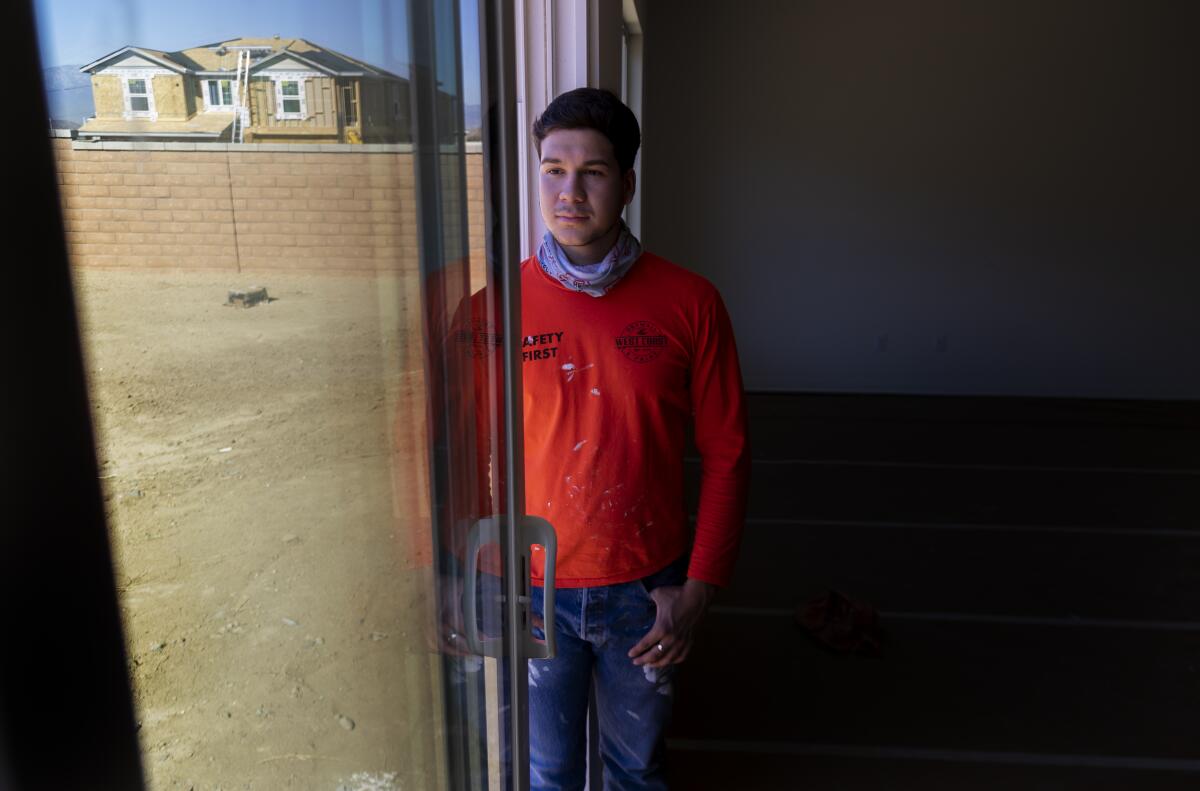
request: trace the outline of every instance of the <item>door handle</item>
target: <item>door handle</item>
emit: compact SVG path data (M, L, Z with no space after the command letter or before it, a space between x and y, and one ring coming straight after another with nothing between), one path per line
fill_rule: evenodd
M463 610L465 633L469 650L474 654L497 657L502 654L502 640L498 638L484 638L479 631L477 606L479 565L478 560L479 552L482 547L491 544L500 545L500 523L503 517L493 516L478 520L468 531L466 550L463 597Z
M532 634L533 627L527 600L524 608L527 627L522 630L523 657L530 659L553 658L556 654L555 619L557 537L555 529L547 520L541 517L526 515L520 519L520 550L523 554L523 560L518 564L522 570L522 585L528 588L532 545L540 545L543 549L544 562L543 585L543 630L546 639L540 642Z
M519 622L512 627L520 629L521 659L553 658L556 654L555 623L555 578L557 547L556 531L548 521L540 517L525 515L518 522L516 553ZM489 637L481 633L478 622L479 574L479 551L488 544L501 545L502 532L507 523L507 516L495 515L478 520L468 532L463 597L465 635L470 649L475 654L499 658L503 652L503 639L498 637ZM530 606L532 601L530 575L532 545L541 545L544 551L544 642L534 637ZM502 592L497 599L497 604L505 598Z

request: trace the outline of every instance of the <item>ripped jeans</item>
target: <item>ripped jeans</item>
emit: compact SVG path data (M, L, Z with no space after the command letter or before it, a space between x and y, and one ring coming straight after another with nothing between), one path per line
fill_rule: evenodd
M626 653L654 626L656 607L648 591L663 585L681 585L686 578L686 555L652 576L627 583L589 588L558 588L555 601L557 656L549 660L529 660L530 758L531 788L537 791L575 791L584 789L587 711L590 687L594 678L605 791L656 791L667 788L663 764L664 750L663 737L674 699L672 668L656 669L634 665ZM539 617L544 613L543 589L534 587L532 609Z

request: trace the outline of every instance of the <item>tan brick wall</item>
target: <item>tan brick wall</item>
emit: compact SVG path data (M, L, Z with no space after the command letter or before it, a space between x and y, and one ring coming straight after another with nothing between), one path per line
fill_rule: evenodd
M240 150L76 150L69 139L53 140L67 241L74 266L210 269L414 271L419 265L412 154L407 153L343 152L261 152L250 146ZM467 154L470 256L476 270L482 265L485 242L483 216L482 155Z
M189 116L185 94L184 77L180 75L157 75L152 77L152 86L155 102L155 109L159 120L186 120Z
M94 104L97 118L122 118L124 113L124 100L123 87L120 78L114 75L92 75L92 80Z

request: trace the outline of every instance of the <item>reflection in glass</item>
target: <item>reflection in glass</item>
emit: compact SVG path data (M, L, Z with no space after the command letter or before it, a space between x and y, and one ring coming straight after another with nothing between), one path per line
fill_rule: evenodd
M127 82L130 107L133 112L149 112L149 98L147 93L145 80L137 79L131 79Z
M375 789L477 787L496 763L495 663L470 656L447 664L441 634L437 554L452 536L434 534L429 315L432 310L421 281L406 3L353 6L310 1L199 5L45 0L38 7L65 228L73 266L143 756L150 787ZM463 146L464 116L478 118L478 81L461 74L443 100L456 119L451 148L443 152L438 199L452 211L437 247L450 270L482 273L483 199L469 200L466 183L482 181L482 155ZM446 711L446 674L469 666L493 680L452 706L474 709ZM478 41L473 14L460 20L450 11L466 42ZM470 763L450 770L450 752Z

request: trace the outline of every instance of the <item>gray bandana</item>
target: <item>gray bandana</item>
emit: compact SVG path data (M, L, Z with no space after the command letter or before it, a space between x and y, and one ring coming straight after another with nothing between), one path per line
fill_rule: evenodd
M641 245L622 220L620 236L602 261L595 264L579 266L572 264L553 235L547 231L539 248L537 258L542 269L564 288L588 294L594 297L603 297L626 274L642 253Z

